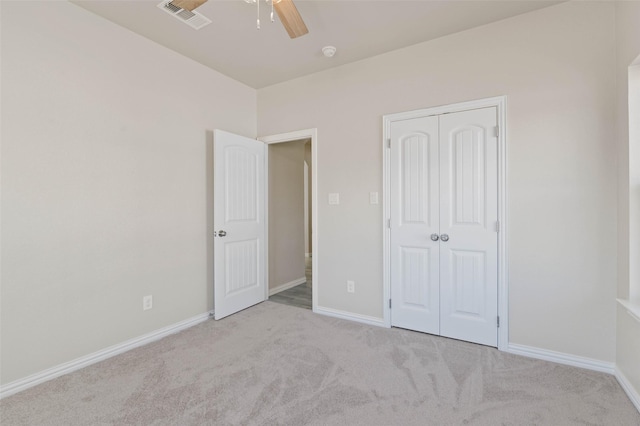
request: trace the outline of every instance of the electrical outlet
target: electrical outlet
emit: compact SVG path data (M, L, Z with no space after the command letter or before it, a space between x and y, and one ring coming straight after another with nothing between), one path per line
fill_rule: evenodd
M143 297L143 310L147 310L152 309L153 306L152 295L148 295Z
M348 280L347 283L347 292L350 293L355 293L355 282L350 280Z

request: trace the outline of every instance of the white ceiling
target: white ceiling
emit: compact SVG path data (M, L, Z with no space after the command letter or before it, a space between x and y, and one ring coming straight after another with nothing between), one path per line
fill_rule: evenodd
M529 0L474 1L438 0L294 0L310 34L291 40L278 20L272 24L269 19L269 5L261 4L261 30L256 30L256 6L247 4L242 0L210 0L196 10L211 19L213 23L199 30L195 30L156 7L160 0L73 0L80 6L177 52L254 88L260 88L305 75L478 26L559 3L555 1ZM333 44L338 49L334 58L324 58L321 47Z

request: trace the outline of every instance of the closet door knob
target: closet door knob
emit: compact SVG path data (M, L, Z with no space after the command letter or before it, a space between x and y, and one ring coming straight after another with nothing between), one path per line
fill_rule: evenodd
M432 241L438 241L439 239L439 235L435 233L432 233L430 237Z
M440 238L443 242L447 242L449 240L449 236L446 234L442 234L440 237Z

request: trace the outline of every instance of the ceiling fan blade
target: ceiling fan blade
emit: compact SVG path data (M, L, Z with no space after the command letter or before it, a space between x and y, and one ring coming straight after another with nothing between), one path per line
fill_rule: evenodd
M274 7L281 21L291 39L304 35L308 33L308 30L295 5L292 0L281 0L278 2L274 3Z
M173 0L171 3L176 6L186 10L191 11L195 9L205 3L208 0Z

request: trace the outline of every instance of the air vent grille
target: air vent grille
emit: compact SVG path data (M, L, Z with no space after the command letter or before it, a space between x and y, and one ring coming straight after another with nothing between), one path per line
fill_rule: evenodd
M170 2L168 3L161 3L165 8L170 10L173 13L179 12L182 9L179 7L174 5L174 4Z
M196 16L193 12L186 10L180 10L177 14L178 16L184 20L188 20Z
M189 11L181 8L175 5L169 0L163 0L158 6L158 7L177 19L185 23L196 30L200 29L212 22L210 19L196 11Z

